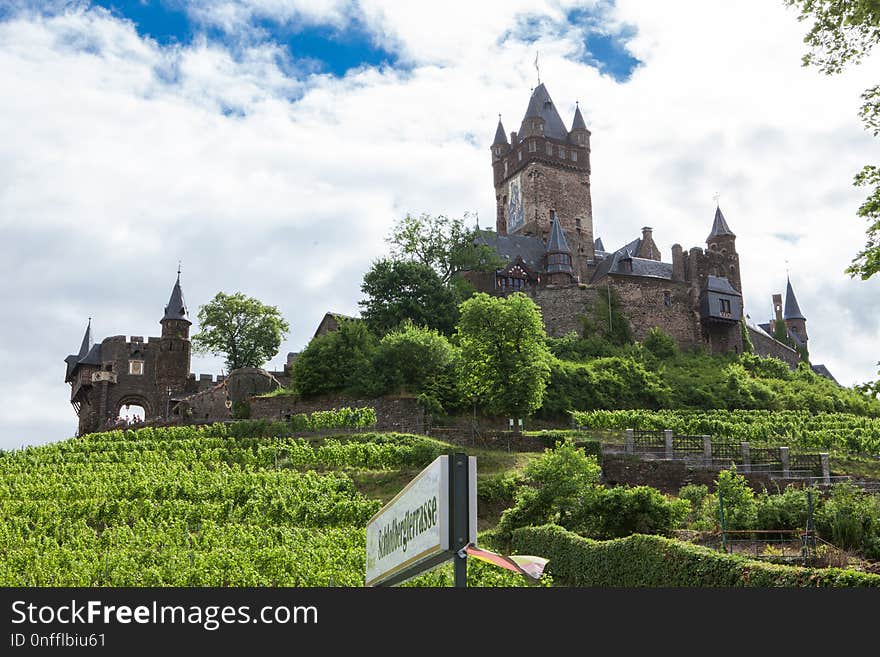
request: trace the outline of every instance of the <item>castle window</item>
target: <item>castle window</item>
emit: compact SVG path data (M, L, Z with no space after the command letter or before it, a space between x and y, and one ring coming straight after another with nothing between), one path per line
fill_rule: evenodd
M508 174L508 165L507 161L505 161L503 167L503 175L506 177Z
M144 371L144 361L140 360L129 360L129 375L143 375Z
M720 252L722 255L726 255L727 253L727 252L726 248L722 248Z
M497 156L501 156L502 152L502 147L498 146L500 147L496 147L496 154Z
M535 140L530 140L529 143L529 152L536 152L537 150L537 144Z
M713 243L709 245L709 247L711 251L716 251L717 249L717 244Z
M578 160L577 152L575 151L571 151L571 159L573 162L577 162Z
M552 155L553 153L553 144L547 141L546 146L546 151L547 155Z
M671 307L671 295L670 291L667 290L663 292L663 300L664 306L669 307Z
M725 313L728 317L731 312L731 303L729 299L720 299L721 313L724 317Z
M518 149L518 160L521 161L522 161L523 156L521 148L519 151Z
M578 139L579 143L583 145L585 142L585 135L581 133L581 134L578 135Z
M559 156L561 159L565 159L566 157L566 152L564 148L560 146L559 151Z

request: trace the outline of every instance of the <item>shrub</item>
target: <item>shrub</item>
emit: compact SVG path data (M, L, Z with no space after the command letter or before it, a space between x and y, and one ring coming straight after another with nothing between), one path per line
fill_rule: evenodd
M783 380L789 380L793 378L792 371L786 363L778 359L771 357L764 358L750 353L743 353L739 359L739 363L751 374L756 377L765 378L771 378Z
M558 584L566 586L663 587L757 587L880 586L880 576L836 568L816 569L771 564L750 560L738 555L720 553L708 548L657 536L636 535L607 541L597 541L579 536L560 527L549 525L538 527L524 527L513 532L510 548L514 553L535 555L550 559L546 570Z
M823 501L816 513L816 527L820 534L827 537L837 546L846 549L865 551L866 556L880 556L877 550L880 533L880 496L871 495L851 483L845 482L833 486L829 497Z
M765 490L757 496L756 528L763 529L802 529L806 527L808 512L807 491L801 488L788 486L781 494L770 494ZM814 506L818 501L818 497L814 492L813 497Z
M313 338L293 365L292 376L293 383L299 393L305 396L309 396L338 391L359 392L371 392L374 387L371 360L376 347L376 340L362 321L342 319L338 330Z
M454 356L454 349L445 337L435 330L415 326L407 322L398 330L388 333L381 339L373 357L373 368L377 384L383 392L395 392L405 390L414 393L421 393L428 382L452 363Z
M690 503L686 500L671 500L655 489L647 486L628 487L623 485L609 489L601 488L596 491L596 495L587 497L579 511L575 528L593 537L606 539L622 537L637 533L648 534L668 534L678 526L690 510Z
M238 400L233 402L231 412L232 410L232 418L238 420L249 419L251 414L250 404L245 400Z
M658 327L652 327L649 331L643 343L645 348L658 358L662 359L671 358L676 354L677 346L674 339Z

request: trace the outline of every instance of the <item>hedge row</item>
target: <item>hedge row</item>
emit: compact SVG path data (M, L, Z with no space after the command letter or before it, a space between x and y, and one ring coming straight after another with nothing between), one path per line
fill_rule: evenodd
M538 555L549 559L547 569L558 585L573 586L662 587L814 587L842 586L880 587L880 576L836 568L818 569L771 564L717 552L711 549L657 536L637 535L606 541L586 539L555 525L540 526L514 530L511 547L514 553Z

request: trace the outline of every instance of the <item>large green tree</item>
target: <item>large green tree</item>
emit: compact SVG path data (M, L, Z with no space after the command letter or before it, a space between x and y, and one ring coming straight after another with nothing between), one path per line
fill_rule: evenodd
M813 23L804 40L810 50L803 58L803 64L815 66L827 74L839 74L848 64L859 64L880 41L880 0L784 0L787 5L796 7L799 11L798 20ZM869 188L869 196L858 210L858 215L869 222L866 247L858 253L846 271L850 275L868 279L880 270L880 166L867 165L855 176L854 185ZM859 114L866 128L876 136L880 136L880 84L864 90Z
M487 411L511 417L526 417L541 406L543 395L549 379L552 356L546 344L546 337L539 309L531 299L519 292L502 299L479 292L460 305L461 316L458 326L457 337L461 352L459 378L464 395L476 397Z
M487 246L476 244L477 228L466 228L463 218L450 218L444 215L432 216L423 212L420 216L408 215L396 222L390 235L386 240L391 246L392 256L398 260L411 260L432 268L445 284L450 284L459 272L470 270L488 271L499 267L501 262L496 253Z
M342 318L340 322L339 329L313 338L294 363L292 369L293 386L300 394L307 396L340 391L356 393L371 392L374 385L373 379L372 360L376 347L376 339L362 321Z
M220 291L210 302L200 307L198 314L200 332L191 337L195 351L224 357L228 371L244 367L260 367L277 353L280 345L290 328L277 307L266 305L258 300L239 293L228 295Z
M455 356L455 349L444 336L433 330L416 326L406 322L400 329L390 332L381 339L373 359L373 367L376 379L380 381L385 392L399 392L422 393L427 385L451 365Z
M453 332L458 316L458 311L455 293L430 266L418 262L384 259L376 262L365 275L361 288L366 297L360 304L364 321L375 334L381 336L397 328L407 320L417 325L437 330L447 335Z

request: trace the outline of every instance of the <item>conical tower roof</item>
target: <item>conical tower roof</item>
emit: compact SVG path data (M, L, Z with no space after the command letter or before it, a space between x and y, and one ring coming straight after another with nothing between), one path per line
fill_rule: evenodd
M783 319L791 319L800 319L806 321L800 309L789 278L787 281L787 285Z
M551 228L546 250L547 253L566 253L570 254L571 250L567 243L564 232L562 229L558 220L553 220L551 223Z
M87 327L84 334L81 346L78 353L79 358L85 357L89 352L91 348L93 343L91 335L91 318L89 318Z
M191 323L188 317L188 311L184 299L180 282L180 272L178 269L178 275L168 303L165 308L164 316L161 321L174 320L182 320Z
M716 206L716 211L711 232L707 239L707 242L716 237L725 236L730 236L735 237L735 234L730 229L720 209L720 206Z
M498 125L497 127L494 140L492 145L507 145L508 141L500 116L499 117Z
M577 131L587 131L586 125L578 105L577 104L572 125L572 132Z
M568 133L558 112L543 83L533 90L526 112L521 125L519 135L525 135L528 118L542 118L544 123L544 136L560 140L567 140Z

